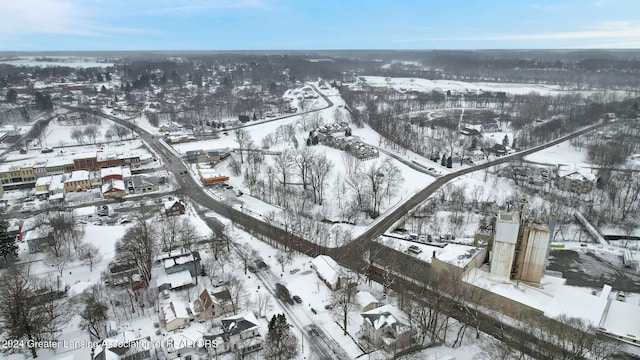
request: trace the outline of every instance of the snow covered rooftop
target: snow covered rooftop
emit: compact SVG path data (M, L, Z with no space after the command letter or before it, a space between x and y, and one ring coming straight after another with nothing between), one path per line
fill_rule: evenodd
M336 284L339 278L339 271L340 267L332 258L326 255L320 255L312 260L312 265L318 274L324 279L332 284Z
M89 180L90 175L89 171L85 170L77 170L71 172L71 176L66 180L66 182L75 181L80 181Z
M477 256L482 252L483 248L471 246L456 244L447 244L436 256L437 259L450 264L454 265L458 267L463 268L473 260Z
M114 167L101 168L100 173L101 178L108 177L106 176L118 175L122 176L122 167L118 166Z
M48 186L51 184L52 180L52 176L45 176L37 179L35 186L37 187L40 186Z
M540 282L540 287L531 286L519 281L506 281L502 278L495 277L481 268L474 268L464 277L464 281L486 289L492 292L544 312L546 316L553 318L564 314L569 317L581 318L595 327L599 324L607 305L607 298L611 288L605 284L600 296L592 295L589 289L569 286L565 284L566 279L548 276L543 276Z
M378 303L378 300L370 293L365 291L361 291L355 294L355 301L357 302L359 306L363 308L372 303Z
M171 289L173 289L188 285L193 284L193 280L189 271L190 270L184 270L170 274L163 273L159 275L156 282L158 286L165 284L169 284Z
M625 302L615 300L611 300L608 305L603 318L599 326L599 330L608 334L625 338L631 341L636 340L640 340L640 306ZM636 319L635 321L631 319Z
M225 318L221 320L224 331L226 336L238 334L249 329L253 328L258 326L258 322L252 312L248 312L247 314L243 315L236 315Z
M162 311L164 315L164 319L167 323L175 319L189 319L189 314L187 310L187 305L180 301L172 301L163 305L162 306Z
M393 327L398 334L408 329L408 326L403 323L405 316L401 310L392 304L388 304L383 306L382 306L363 313L361 315L366 321L370 322L374 329L381 329L387 326Z
M123 180L113 179L112 179L101 186L101 191L103 194L111 190L118 190L123 191L126 189Z
M170 200L165 202L164 201L164 206L165 210L171 209L174 205L175 203L179 203L179 200Z
M194 261L194 256L191 254L184 254L184 255L177 257L165 259L163 262L165 269L167 269L177 265L190 263Z

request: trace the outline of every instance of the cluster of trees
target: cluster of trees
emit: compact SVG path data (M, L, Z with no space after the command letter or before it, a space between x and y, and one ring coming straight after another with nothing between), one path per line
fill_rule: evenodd
M79 128L75 128L71 133L71 138L81 145L85 143L85 137L89 144L95 144L98 136L100 135L98 126L94 125L89 125L83 128L85 129Z
M236 176L241 175L244 168L244 179L252 195L283 207L297 216L310 216L311 205L323 205L326 199L325 188L335 173L334 181L338 189L334 196L340 210L340 221L354 223L362 212L368 213L371 217L378 217L383 199L391 200L402 186L403 179L400 169L389 160L381 161L372 161L368 167L348 152L343 153L346 175L334 172L335 164L323 154L308 147L297 148L295 127L290 125L278 127L274 133L266 136L263 140L263 148L268 148L280 142L293 142L294 148L285 148L272 156L272 164L267 164L264 160L264 156L255 146L248 132L244 129L235 130L235 137L240 149L240 162L235 158L230 159L230 167ZM246 161L246 166L240 166Z
M0 223L0 263L6 264L12 261L17 257L18 253L18 247L16 243L16 239L14 235L9 232L9 228L10 224L5 220L1 220Z
M66 311L67 307L64 301L59 299L64 296L64 292L59 290L56 281L52 279L38 278L31 274L29 265L14 264L5 269L0 277L0 286L4 289L0 293L0 329L4 335L3 339L14 346L3 347L3 352L29 352L33 358L38 358L37 349L43 347L37 342L56 342L60 334L64 324L68 319L70 313Z
M271 320L269 322L264 355L266 359L273 360L286 360L295 359L297 356L299 351L297 338L291 333L291 325L288 323L284 314L277 314L272 316Z

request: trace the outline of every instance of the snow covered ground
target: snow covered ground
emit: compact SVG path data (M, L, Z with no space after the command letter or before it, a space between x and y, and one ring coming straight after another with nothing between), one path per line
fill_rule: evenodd
M38 56L21 56L17 57L13 57L2 59L0 59L0 63L16 66L26 66L49 67L62 67L83 68L106 67L114 66L115 63L99 61L99 58L87 57L59 56L48 56L44 57Z
M388 78L377 76L363 76L367 85L378 87L390 87L397 90L426 92L437 91L444 92L448 91L457 92L506 92L512 94L524 95L532 92L544 95L548 95L559 92L560 88L555 86L507 83L476 83L448 80L431 80L419 78Z

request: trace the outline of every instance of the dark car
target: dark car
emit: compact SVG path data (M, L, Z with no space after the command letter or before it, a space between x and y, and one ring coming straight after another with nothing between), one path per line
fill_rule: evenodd
M295 295L292 297L295 302L299 304L303 303L302 302L302 299L297 295Z
M288 289L284 285L280 283L276 283L275 287L276 289L276 296L282 300L283 301L291 305L294 305L294 301L291 297Z

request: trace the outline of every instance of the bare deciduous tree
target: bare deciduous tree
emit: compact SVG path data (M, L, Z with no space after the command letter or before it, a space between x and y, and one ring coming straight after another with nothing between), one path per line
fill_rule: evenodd
M333 167L333 162L327 158L325 154L322 154L314 157L311 167L310 176L311 184L314 196L314 203L322 206L323 200L325 183L331 170Z
M99 130L97 126L95 125L89 125L84 128L83 133L86 137L90 143L95 144L97 138L99 134Z
M244 163L243 155L243 151L247 149L247 146L250 141L251 143L251 137L249 133L246 129L242 128L239 128L234 131L235 141L238 143L241 163Z
M37 342L46 341L57 341L64 315L57 291L50 284L40 283L31 276L29 267L22 265L12 265L0 277L0 285L3 289L0 293L0 327L5 334L5 338L24 342L27 346L14 348L15 351L27 350L31 352L32 357L37 358Z
M82 261L90 266L90 272L92 272L93 267L95 263L99 262L102 258L98 248L94 245L90 243L83 243L77 248L77 253L78 259Z
M151 278L151 270L157 250L156 241L157 231L153 223L142 219L138 219L135 225L129 228L121 239L116 242L116 255L121 258L131 261L135 263L139 271L143 281L148 285Z
M104 288L99 285L93 285L87 292L83 299L84 307L80 314L81 318L80 324L80 328L88 332L92 340L98 340L104 337L104 323L108 318L108 308L104 294Z
M348 335L348 315L354 308L353 302L358 289L354 280L349 273L340 273L340 279L341 287L338 289L333 291L331 295L332 301L336 315L341 318L343 326L343 331L344 335Z
M79 144L84 144L85 135L81 128L77 128L73 130L72 131L70 137L74 140Z

